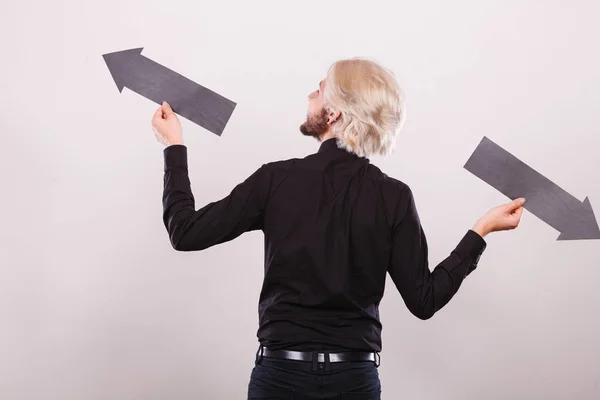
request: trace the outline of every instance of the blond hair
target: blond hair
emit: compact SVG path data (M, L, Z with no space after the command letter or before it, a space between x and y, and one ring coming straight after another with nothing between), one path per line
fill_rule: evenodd
M372 155L387 155L393 152L395 147L396 137L404 122L405 116L403 93L392 72L375 61L362 58L353 58L338 61L331 65L327 74L325 92L325 109L329 112L341 112L340 118L332 126L333 133L336 137L339 146L362 157L368 157Z

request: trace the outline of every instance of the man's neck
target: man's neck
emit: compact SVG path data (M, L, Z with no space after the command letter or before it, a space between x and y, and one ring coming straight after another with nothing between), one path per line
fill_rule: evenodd
M320 137L320 141L321 143L329 139L331 139L335 137L335 135L331 132L327 132Z

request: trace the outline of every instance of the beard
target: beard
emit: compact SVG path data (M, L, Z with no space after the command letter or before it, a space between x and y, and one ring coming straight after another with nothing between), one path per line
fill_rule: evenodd
M315 114L308 114L305 122L300 126L300 130L303 135L308 136L314 137L318 140L322 134L326 131L328 126L327 119L327 111L323 107L320 112Z

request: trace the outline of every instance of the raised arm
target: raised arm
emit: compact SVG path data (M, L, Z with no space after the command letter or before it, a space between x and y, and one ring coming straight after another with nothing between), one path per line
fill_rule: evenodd
M248 231L263 229L263 213L268 193L268 180L266 168L262 166L251 175L243 182L239 184L225 197L217 201L212 202L197 210L195 208L195 203L188 174L187 157L187 148L182 145L173 145L164 149L164 179L163 204L163 220L172 245L176 250L183 251L203 250L211 246L231 240Z

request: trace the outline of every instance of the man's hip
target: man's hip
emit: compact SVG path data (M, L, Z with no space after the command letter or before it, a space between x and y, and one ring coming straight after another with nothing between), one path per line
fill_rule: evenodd
M280 351L272 352L261 346L257 352L254 367L252 371L248 388L248 400L281 399L291 399L295 400L304 399L329 399L380 400L381 386L378 373L379 359L379 354L366 352L300 352Z

